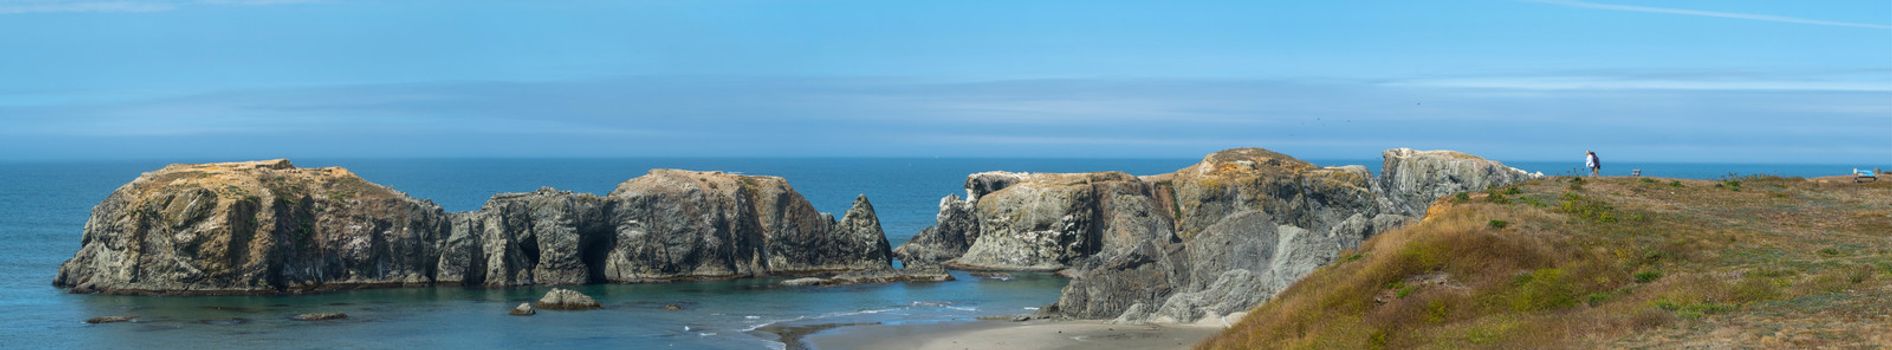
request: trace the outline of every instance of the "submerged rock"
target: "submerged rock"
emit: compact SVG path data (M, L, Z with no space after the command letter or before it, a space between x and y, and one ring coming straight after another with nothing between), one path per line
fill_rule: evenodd
M594 299L587 295L571 290L559 288L554 288L537 301L536 306L540 308L555 310L585 310L602 308L602 305Z
M943 269L937 266L928 266L924 267L912 267L902 270L886 269L882 270L849 272L829 277L808 277L792 279L781 282L783 286L849 285L856 284L869 284L903 282L941 282L955 280L952 276Z
M892 254L870 202L862 195L841 219L819 212L780 177L660 169L624 182L606 196L544 189L533 192L497 194L478 211L448 214L435 204L371 183L341 168L297 168L283 160L167 166L122 186L92 211L80 250L62 266L53 284L77 293L152 294L286 294L368 287L459 285L494 287L666 281L684 279L749 277L780 273L831 273L888 269Z
M337 320L345 319L349 317L345 313L333 312L320 312L316 313L309 313L299 314L291 317L291 319L299 321L314 321Z
M781 285L786 286L805 286L820 285L827 282L827 278L817 277L805 277L801 278L790 279L780 282Z
M119 323L117 322L128 322L136 320L136 316L98 316L100 317L95 317L85 320L85 323L92 324Z
M529 303L521 303L509 311L509 315L518 316L531 316L536 314L536 309Z
M989 280L1008 281L1014 278L1014 276L1008 273L998 272L976 272L971 274L976 277L980 277L982 279Z
M196 321L201 324L212 325L240 325L249 323L251 320L244 318L228 318L226 319L208 319Z

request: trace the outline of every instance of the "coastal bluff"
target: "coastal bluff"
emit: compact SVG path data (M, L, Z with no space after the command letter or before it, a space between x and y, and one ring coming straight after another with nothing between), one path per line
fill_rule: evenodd
M367 181L342 167L299 168L284 159L263 161L172 165L142 175L119 188L93 209L79 250L60 269L52 284L77 293L144 294L291 294L355 288L446 285L488 287L645 282L853 272L883 273L891 270L891 251L870 202L862 195L840 219L818 211L781 177L660 169L622 183L606 196L544 189L534 192L497 194L476 212L448 213L435 204Z
M1538 176L1463 152L1394 149L1383 152L1383 170L1376 180L1364 166L1323 167L1263 148L1237 148L1212 153L1193 165L1168 174L1138 176L1117 172L1055 174L1000 172L975 173L966 177L964 198L952 194L941 200L936 222L894 252L908 266L938 265L967 270L1056 271L1072 278L1055 305L1043 311L1064 317L1188 323L1250 309L1369 237L1423 216L1428 204L1444 195L1521 182Z

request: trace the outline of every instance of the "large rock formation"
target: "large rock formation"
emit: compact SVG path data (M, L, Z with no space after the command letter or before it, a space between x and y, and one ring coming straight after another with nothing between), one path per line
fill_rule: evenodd
M961 199L956 195L949 195L941 199L935 225L926 228L893 252L906 266L936 266L963 255L978 238L978 222L975 216L973 202Z
M435 205L365 181L341 168L299 169L284 160L169 166L121 186L94 210L85 228L81 249L62 267L53 284L82 292L223 294L270 290L303 290L326 286L427 284L434 275L439 240L444 234L447 216Z
M478 211L448 214L434 204L368 182L342 168L302 169L282 160L167 166L122 186L96 208L86 227L81 249L63 265L53 284L73 291L136 294L228 294L295 293L345 288L447 284L477 286L635 282L829 272L887 270L891 253L870 203L862 196L840 220L818 211L779 177L659 169L626 182L606 196L551 190L497 195Z
M442 245L435 282L493 286L545 284L575 284L601 281L594 266L599 260L595 253L582 248L610 247L609 222L605 215L605 202L597 195L558 191L548 188L528 193L505 193L493 196L480 211L452 214L449 219L449 230Z
M1439 150L1422 151L1404 148L1385 151L1380 186L1401 212L1422 213L1430 203L1440 197L1460 192L1475 191L1525 180L1542 175L1536 175L1475 156L1455 151Z
M1397 149L1385 153L1387 172L1377 181L1362 166L1322 167L1264 149L1244 148L1215 152L1196 164L1173 173L1141 177L1118 173L1053 174L981 173L968 176L966 201L950 197L942 202L938 225L924 230L898 251L907 264L941 264L958 268L992 270L1056 270L1073 277L1054 310L1068 317L1187 322L1251 308L1375 233L1394 227L1423 212L1425 203L1447 194L1521 181L1530 175L1494 162L1456 152Z
M1154 200L1153 187L1133 176L1119 172L1072 174L1046 174L989 172L971 175L967 181L968 199L963 201L951 196L942 200L939 222L902 247L899 254L907 264L920 265L943 263L955 268L974 270L1030 270L1051 271L1067 268L1073 261L1107 249L1117 249L1161 237L1171 224L1161 204ZM1116 212L1131 212L1137 215L1115 215Z

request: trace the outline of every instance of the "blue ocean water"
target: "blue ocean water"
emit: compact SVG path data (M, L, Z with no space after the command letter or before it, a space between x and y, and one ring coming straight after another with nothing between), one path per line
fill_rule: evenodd
M412 348L517 348L526 346L742 349L781 346L755 330L765 325L791 323L934 322L1023 313L1053 301L1065 280L1048 274L1017 274L1008 281L988 280L961 274L956 282L782 289L771 279L577 287L608 305L603 311L545 312L533 317L509 317L504 312L518 303L536 299L546 288L468 289L455 287L367 290L308 296L148 297L67 294L49 285L59 265L79 247L81 231L92 207L120 185L165 163L157 161L0 163L0 285L0 348ZM961 192L965 174L991 170L1058 172L1118 170L1143 175L1170 172L1193 163L1193 159L318 159L296 160L298 166L344 166L372 181L436 202L451 211L475 210L495 192L531 191L542 186L604 194L620 182L657 167L783 176L821 211L843 213L856 195L866 193L873 201L891 242L897 246L931 222L940 197ZM1609 164L1607 175L1623 175L1638 167L1647 176L1714 178L1734 173L1815 176L1845 174L1852 165L1624 164ZM1555 175L1575 173L1580 163L1516 162L1511 165ZM349 320L311 323L287 320L287 316L305 312L346 312ZM136 323L89 325L80 321L96 315L139 315ZM1324 165L1361 164L1378 173L1379 160L1315 160ZM684 311L663 311L663 304L684 304Z

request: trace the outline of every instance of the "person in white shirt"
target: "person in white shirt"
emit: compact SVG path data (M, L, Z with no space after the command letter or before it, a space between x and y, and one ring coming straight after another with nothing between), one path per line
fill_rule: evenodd
M1600 172L1601 164L1600 160L1594 151L1587 151L1585 166L1591 170L1591 176L1594 177L1600 176Z

